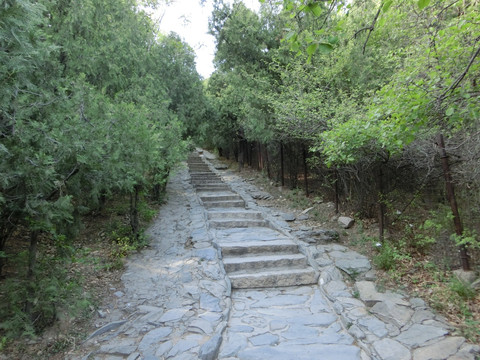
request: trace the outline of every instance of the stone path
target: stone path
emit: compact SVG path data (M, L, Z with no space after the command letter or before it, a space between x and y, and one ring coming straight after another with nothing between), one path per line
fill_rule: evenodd
M200 162L190 163L191 174L183 167L173 176L168 186L168 200L150 231L152 242L150 248L132 257L123 278L125 290L112 292L112 304L100 311L104 317L97 320L98 328L78 351L66 359L129 359L220 359L224 360L243 359L335 359L422 360L426 359L473 360L480 354L480 346L466 343L463 337L451 335L452 330L446 321L429 309L422 300L391 292L378 293L374 284L375 277L367 258L331 241L335 239L335 232L306 228L294 233L282 216L273 209L258 206L254 198L262 191L227 170L215 170L212 156L206 151ZM309 281L296 286L275 287L265 279L261 288L258 281L251 286L230 286L236 283L226 276L226 268L233 280L242 265L241 261L229 261L229 257L238 258L235 253L251 258L248 248L241 246L243 242L251 244L282 242L297 249L304 263L300 266L316 274L314 285ZM349 288L343 280L346 273L358 279L354 288ZM240 217L232 208L255 215L251 218ZM264 272L262 264L250 272ZM223 198L205 198L222 194Z

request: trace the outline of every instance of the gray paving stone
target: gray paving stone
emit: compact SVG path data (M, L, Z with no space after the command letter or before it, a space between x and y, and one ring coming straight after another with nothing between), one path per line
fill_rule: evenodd
M406 306L400 305L390 301L383 301L377 303L371 308L371 312L377 316L382 320L386 322L390 322L400 328L406 325L410 320L414 312L412 309Z
M358 324L362 327L364 328L371 333L372 333L378 337L381 338L385 337L388 333L388 331L384 323L376 318L371 316L367 316L369 317L364 317L358 320Z
M380 357L381 360L411 360L411 354L408 348L396 341L391 339L386 338L373 343L373 347Z
M238 353L238 359L245 360L273 359L278 360L312 360L316 359L327 360L337 360L342 359L355 360L360 359L360 349L354 346L342 345L320 345L316 344L308 345L283 345L279 345L274 347L260 347L243 350Z
M168 353L168 357L176 357L199 345L198 341L187 339L183 339L179 341L170 349Z
M285 306L303 304L308 300L308 296L296 295L292 295L286 294L284 295L279 295L274 297L268 298L263 299L251 305L251 308L269 308L275 306Z
M327 294L331 300L333 300L339 297L347 297L351 296L351 295L344 282L343 281L339 281L333 280L324 285L324 289Z
M190 323L188 327L189 332L202 333L208 335L212 334L213 332L212 322L202 319L196 319Z
M284 321L286 320L279 319L278 320L274 320L270 321L269 326L270 330L272 331L281 330L285 329L288 325L288 322Z
M278 344L280 338L276 335L268 333L264 333L259 335L253 336L249 338L248 339L252 345L257 346L261 346L268 345L272 346Z
M166 340L168 336L172 333L172 327L161 327L150 331L145 335L143 337L141 341L138 346L138 348L142 353L146 353L149 349L162 341Z
M423 345L430 340L442 337L448 333L448 331L442 328L437 327L428 325L417 324L413 324L409 329L403 332L398 336L394 339L399 341L408 346L415 348Z
M465 342L465 338L461 337L448 337L434 344L420 348L416 349L413 354L413 360L441 360L453 355L458 352L461 345Z
M325 298L324 297L321 293L319 289L315 289L314 295L311 301L310 306L310 312L315 313L329 311L329 308Z
M247 337L240 336L239 337L237 333L234 338L235 339L229 339L225 342L222 345L220 351L219 358L222 359L230 357L235 357L241 349L242 350L248 347Z
M198 356L200 360L212 360L216 359L219 352L221 343L223 338L220 334L216 334L205 343L202 346L199 351Z
M312 327L298 324L292 324L287 330L281 333L282 338L289 339L289 340L294 339L316 338L319 334L318 330Z
M166 311L160 318L159 321L163 323L168 322L174 322L180 320L185 314L189 309L183 308L177 308Z
M210 311L215 312L221 312L222 310L221 306L220 305L220 299L211 295L212 294L206 293L202 293L200 296L200 308Z

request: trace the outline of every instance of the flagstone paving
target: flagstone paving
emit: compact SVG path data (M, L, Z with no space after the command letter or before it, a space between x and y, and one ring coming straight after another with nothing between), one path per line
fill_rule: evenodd
M112 292L112 302L100 310L95 329L82 346L65 359L131 360L148 359L200 359L204 360L263 359L290 360L335 359L422 360L426 359L473 360L480 354L480 347L466 342L463 337L452 335L452 329L446 321L428 308L423 300L392 292L378 293L373 282L375 278L367 258L334 242L336 237L333 231L305 229L295 233L289 226L286 217L278 216L273 209L258 206L255 199L268 196L224 167L214 163L212 154L199 151L190 156L188 169L182 166L173 174L167 188L168 200L149 232L152 240L150 247L130 257L123 279L124 290ZM344 274L354 275L357 280L355 287L348 287L344 280Z

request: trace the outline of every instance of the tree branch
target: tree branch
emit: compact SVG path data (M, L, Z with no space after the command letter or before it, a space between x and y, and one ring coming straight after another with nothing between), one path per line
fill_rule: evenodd
M440 101L444 100L446 96L449 92L453 92L464 78L468 72L471 66L472 66L475 59L480 53L480 48L479 46L472 56L466 68L465 69L450 86L439 98ZM477 41L478 43L478 38Z
M369 31L367 37L363 46L362 52L363 56L365 54L366 46L370 37L370 36L374 29L374 27L379 16L382 8L383 8L384 2L382 1L380 5L373 21L369 29Z

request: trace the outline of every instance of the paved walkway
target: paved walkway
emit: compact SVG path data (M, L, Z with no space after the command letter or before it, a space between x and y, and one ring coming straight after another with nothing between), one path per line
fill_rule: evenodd
M98 327L81 347L66 359L130 360L149 359L224 359L294 359L377 360L425 359L474 360L480 351L479 347L466 343L464 338L450 335L451 329L445 321L427 308L422 300L393 293L378 293L371 278L368 260L344 247L325 240L325 232L305 229L305 233L292 236L288 225L275 210L258 206L251 195L258 190L231 172L215 170L230 187L242 197L250 210L260 211L270 226L296 242L311 264L321 274L317 284L276 288L232 289L221 259L222 255L218 244L228 230L210 227L206 212L190 181L190 176L186 167L181 167L172 177L167 188L168 200L149 232L152 237L151 247L130 258L123 279L124 291L112 291L111 303L101 310L96 322ZM354 272L360 280L354 289L347 287L342 277L345 272Z

